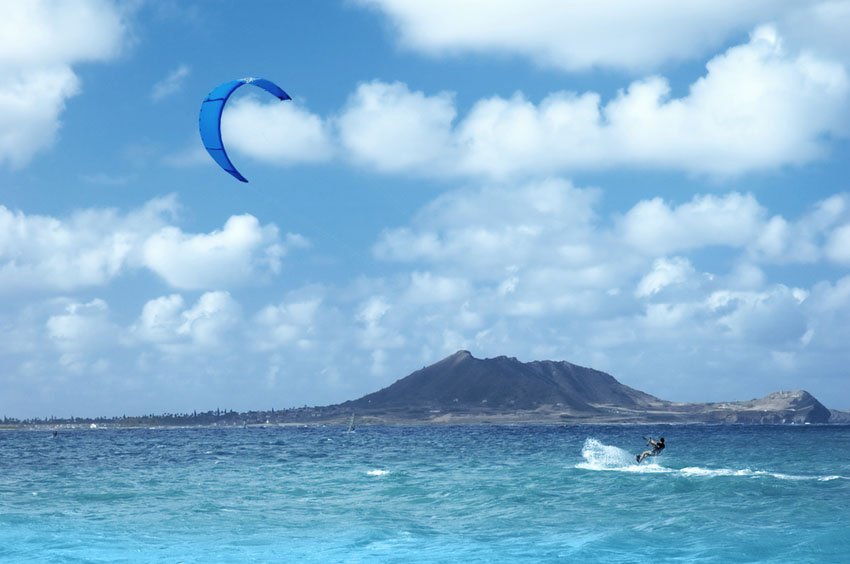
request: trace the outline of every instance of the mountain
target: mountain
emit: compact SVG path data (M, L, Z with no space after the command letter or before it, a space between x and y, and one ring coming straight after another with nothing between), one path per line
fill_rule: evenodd
M599 414L599 405L618 405L631 408L646 407L662 403L659 399L621 384L606 373L565 362L539 361L525 363L503 356L491 359L476 359L467 350L458 352L432 365L419 370L383 389L346 404L358 410L377 408L387 410L410 409L416 410L483 411L534 410L546 406L556 406L567 412L579 414Z
M358 399L322 409L326 415L356 412L359 417L381 421L395 420L443 422L500 421L563 421L611 423L628 422L694 422L772 424L825 423L830 420L830 411L806 391L777 392L760 399L740 402L708 403L677 403L666 401L622 384L609 374L563 361L536 361L527 363L505 356L488 359L476 359L469 351L462 350L434 364L418 370L387 387Z

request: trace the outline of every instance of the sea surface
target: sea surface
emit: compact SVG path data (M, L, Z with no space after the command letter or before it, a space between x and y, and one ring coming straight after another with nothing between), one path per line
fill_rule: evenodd
M345 427L304 427L83 430L0 432L0 562L524 562L850 562L850 426L749 427L718 426L481 426L360 427L348 434ZM636 465L633 456L645 447L643 435L666 437L665 454Z

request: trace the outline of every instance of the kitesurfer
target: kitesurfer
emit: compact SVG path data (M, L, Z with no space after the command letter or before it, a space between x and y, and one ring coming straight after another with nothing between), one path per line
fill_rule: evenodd
M640 454L636 455L636 461L639 463L643 461L646 457L651 456L655 456L661 453L661 452L665 447L665 441L663 437L661 437L656 441L651 438L644 437L652 448L643 452Z

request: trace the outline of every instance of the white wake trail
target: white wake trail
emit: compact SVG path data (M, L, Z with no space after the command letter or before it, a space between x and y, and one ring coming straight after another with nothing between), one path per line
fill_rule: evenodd
M794 481L813 480L824 482L836 480L848 480L850 477L835 475L795 475L761 470L743 469L688 467L677 469L665 467L657 463L657 459L637 464L633 454L618 447L605 444L593 438L586 438L581 454L584 460L574 466L579 469L595 471L610 471L649 474L653 473L672 474L683 477L690 478L742 477L749 478L769 478Z

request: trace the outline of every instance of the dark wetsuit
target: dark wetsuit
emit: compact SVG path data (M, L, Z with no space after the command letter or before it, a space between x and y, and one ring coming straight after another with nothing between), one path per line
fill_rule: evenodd
M665 447L663 440L660 440L657 442L650 439L648 443L652 445L652 450L648 450L638 455L636 455L636 459L639 464L642 460L649 456L654 456L660 453Z

